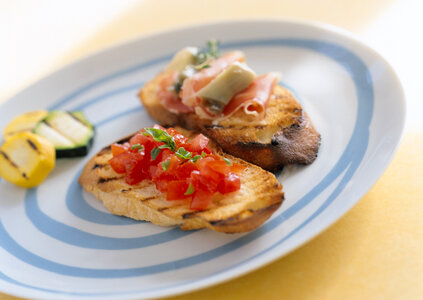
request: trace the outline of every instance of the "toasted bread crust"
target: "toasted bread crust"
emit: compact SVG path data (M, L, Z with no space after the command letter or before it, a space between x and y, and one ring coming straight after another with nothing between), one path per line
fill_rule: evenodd
M266 109L265 119L259 121L253 116L248 116L241 112L236 113L230 117L219 121L215 124L210 120L202 119L193 113L175 114L164 108L157 96L158 85L164 74L160 74L141 89L139 96L145 108L152 118L166 126L180 126L192 130L199 131L211 138L222 147L225 152L255 164L267 170L275 171L289 164L310 164L316 159L320 143L320 135L313 126L309 117L303 110L300 104L288 90L280 86L276 86Z
M187 200L175 201L166 201L166 195L158 191L150 180L145 180L133 186L127 184L121 174L117 174L107 163L112 156L109 146L100 151L86 164L78 181L85 190L95 195L113 214L125 216L138 220L145 220L161 226L179 226L184 230L191 230L206 227L216 231L228 233L247 232L255 229L268 219L280 206L284 198L282 187L278 182L274 175L256 166L226 154L217 146L211 143L217 154L228 158L246 167L240 175L242 185L239 191L224 195L218 193L213 196L213 203L204 211L194 211L189 208L189 204ZM177 129L189 138L190 134L182 129ZM128 140L130 136L120 141Z

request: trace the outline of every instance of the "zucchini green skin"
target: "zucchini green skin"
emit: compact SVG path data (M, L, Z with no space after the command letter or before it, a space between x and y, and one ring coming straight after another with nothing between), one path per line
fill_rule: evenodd
M72 148L67 148L55 149L56 151L56 158L68 158L86 156L91 148L93 144L94 140L94 133L93 135L90 140L89 140L85 146L81 146Z
M86 118L82 111L50 111L44 119L39 122L39 124L43 122L48 124L49 121L61 114L66 113L73 117L73 118L81 123L90 130L91 130L91 134L87 140L84 140L74 146L71 147L55 146L56 158L66 158L79 157L87 155L93 144L94 140L95 133L95 129L94 125L89 122ZM37 130L38 126L35 126L33 133L37 134Z

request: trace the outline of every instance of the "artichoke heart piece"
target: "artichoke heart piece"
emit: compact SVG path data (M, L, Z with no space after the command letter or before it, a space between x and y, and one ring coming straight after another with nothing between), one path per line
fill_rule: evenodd
M44 180L54 167L55 163L55 149L52 143L51 143L46 139L29 132L20 132L7 139L0 149L0 176L6 180L19 186L26 188L31 188L37 186Z
M198 92L197 96L203 99L211 109L221 111L226 106L233 96L248 87L256 77L256 73L243 63L234 62L207 85Z
M165 69L165 71L176 71L180 72L184 70L187 66L196 64L196 56L198 52L198 48L194 47L186 47L175 54L173 58L170 63L169 63Z

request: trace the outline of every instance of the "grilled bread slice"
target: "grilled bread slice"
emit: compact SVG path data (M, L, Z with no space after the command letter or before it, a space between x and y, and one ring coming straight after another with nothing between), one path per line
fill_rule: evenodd
M247 232L255 229L268 219L280 206L284 198L282 187L278 182L274 175L256 166L224 153L220 148L211 142L208 143L216 153L246 167L240 174L241 182L241 189L235 192L224 195L218 193L213 196L213 203L204 211L195 211L190 209L188 201L184 200L178 201L167 201L165 194L158 191L150 180L144 180L135 185L129 185L125 182L122 174L117 174L108 163L112 156L110 146L104 148L98 153L86 164L78 181L86 191L95 195L111 213L132 218L138 220L145 220L161 226L179 226L184 230L191 230L206 227L216 231L228 233ZM179 128L177 130L189 138L193 137L193 134ZM118 141L122 143L129 140L131 136Z
M320 143L320 135L314 127L310 119L294 96L286 88L276 85L267 107L265 116L263 120L257 120L255 116L246 114L240 111L229 117L215 122L211 120L203 119L193 113L186 113L176 114L169 111L162 105L157 95L159 83L166 74L162 73L143 87L140 91L139 96L145 108L151 117L165 126L181 126L188 129L202 132L221 146L225 152L250 162L270 171L276 171L289 164L310 164L316 159Z

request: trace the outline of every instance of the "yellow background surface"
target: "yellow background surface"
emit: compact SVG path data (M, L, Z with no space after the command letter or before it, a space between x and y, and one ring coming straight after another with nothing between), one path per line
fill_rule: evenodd
M389 167L377 183L355 207L336 223L313 240L290 254L258 270L244 276L210 288L167 299L423 299L423 128L412 124L407 125L406 131L398 151ZM98 29L91 37L61 52L61 59L50 63L49 72L97 50L140 35L192 23L250 17L291 17L328 22L345 28L357 34L364 32L372 22L398 1L373 0L365 1L308 1L304 0L292 1L231 1L227 0L201 1L173 1L158 0L154 1L140 1L128 8L124 14ZM1 300L18 298L0 294ZM37 79L36 73L32 81Z

